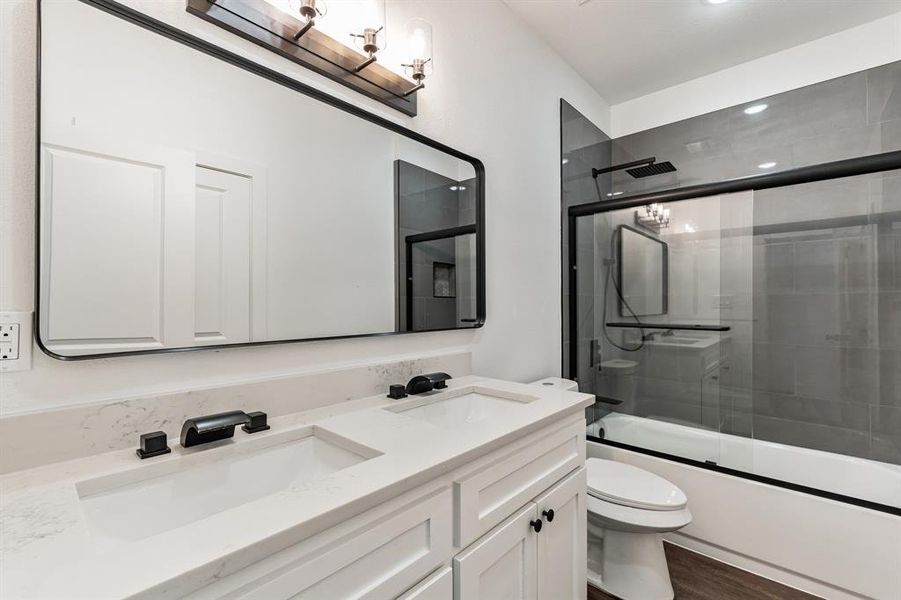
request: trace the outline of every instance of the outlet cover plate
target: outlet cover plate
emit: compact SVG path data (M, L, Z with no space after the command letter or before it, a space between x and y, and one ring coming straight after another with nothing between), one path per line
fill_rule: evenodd
M30 370L32 365L32 326L33 320L31 312L13 311L0 311L0 372L6 372Z

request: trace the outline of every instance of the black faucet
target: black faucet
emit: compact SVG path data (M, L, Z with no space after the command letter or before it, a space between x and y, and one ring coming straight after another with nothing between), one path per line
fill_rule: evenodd
M242 411L230 411L222 413L190 418L185 421L182 427L180 438L181 445L186 448L219 440L233 437L235 425L243 425L242 429L249 434L269 429L266 413L260 412L246 413Z
M409 380L406 386L406 393L410 395L415 395L438 389L438 390L447 388L446 381L453 377L443 372L437 372L435 373L426 374L416 376Z

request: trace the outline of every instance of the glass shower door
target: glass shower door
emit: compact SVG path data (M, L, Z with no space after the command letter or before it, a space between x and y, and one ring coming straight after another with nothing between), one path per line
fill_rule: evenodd
M580 389L593 392L598 399L589 416L589 435L612 442L737 468L749 468L752 460L749 420L741 417L751 411L748 380L752 371L750 345L752 326L751 288L753 278L752 192L668 203L668 223L654 218L653 209L622 209L578 218L576 272L579 346L577 356ZM739 437L724 438L723 431Z

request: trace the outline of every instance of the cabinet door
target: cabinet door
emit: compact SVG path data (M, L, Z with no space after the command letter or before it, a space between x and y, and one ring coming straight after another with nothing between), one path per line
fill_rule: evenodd
M538 517L543 521L542 531L535 537L537 544L537 572L538 598L561 600L586 598L587 525L586 470L583 466L535 499ZM553 510L553 518L548 518Z
M451 566L440 569L412 588L402 595L396 600L452 600L453 596L453 574Z
M530 524L536 517L536 506L529 502L526 506L463 552L454 558L454 600L533 600L537 598L536 555L536 538L541 535L533 530Z

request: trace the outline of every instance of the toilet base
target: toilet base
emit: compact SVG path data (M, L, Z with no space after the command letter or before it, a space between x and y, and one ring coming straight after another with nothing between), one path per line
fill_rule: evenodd
M662 535L658 533L644 533L622 532L604 528L599 539L589 534L589 548L588 581L590 585L624 600L672 600L674 596L663 546Z

